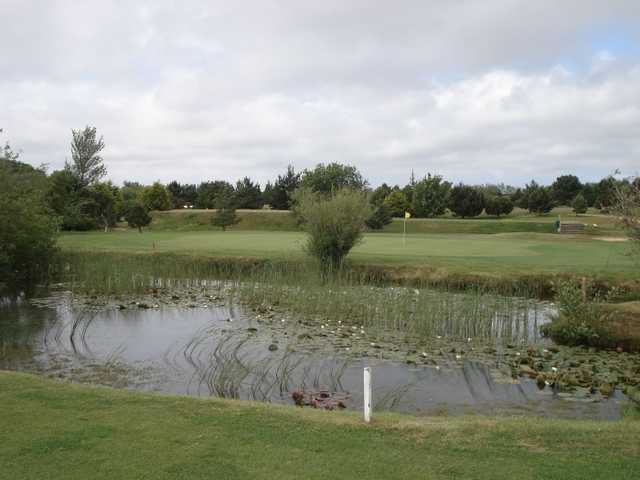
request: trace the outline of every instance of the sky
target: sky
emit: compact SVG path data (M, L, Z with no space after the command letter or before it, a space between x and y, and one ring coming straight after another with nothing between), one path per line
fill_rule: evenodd
M640 173L640 0L621 0L430 0L214 1L0 0L0 117L0 142L9 141L26 163L48 165L49 171L61 168L70 155L71 130L95 125L107 145L103 152L110 179L120 182L235 180L247 175L263 184L292 166L299 170L330 161L355 165L374 186L383 182L405 185L410 175L439 174L454 182L523 184L533 179L545 184L562 174L572 173L589 182L619 171L628 176Z

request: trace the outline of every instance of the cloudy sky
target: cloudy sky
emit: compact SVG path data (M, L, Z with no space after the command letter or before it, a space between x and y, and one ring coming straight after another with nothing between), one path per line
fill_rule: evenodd
M523 183L533 178L546 183L562 173L575 173L585 180L597 179L618 169L627 175L640 171L640 0L587 0L361 1L357 0L205 1L58 1L0 0L0 127L5 128L0 141L9 140L27 162L60 169L69 153L71 130L94 124L107 142L104 157L112 180L199 182L204 179L234 179L248 175L263 183L292 164L298 169L334 161L356 165L372 183L406 183L412 168L418 177L433 171L455 181Z

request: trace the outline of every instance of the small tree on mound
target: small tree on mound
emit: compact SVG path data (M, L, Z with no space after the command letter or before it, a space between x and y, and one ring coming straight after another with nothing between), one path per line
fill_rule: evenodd
M138 228L139 232L142 233L142 227L146 227L151 223L152 219L148 212L147 208L143 204L137 203L128 208L126 214L125 219L130 227L134 228Z
M304 188L295 193L296 207L295 212L300 218L304 228L308 235L305 247L306 252L318 260L324 273L340 269L345 258L352 248L362 240L363 228L371 213L371 209L365 193L348 189L337 190L327 195L312 192Z
M240 220L236 214L236 210L232 195L230 194L223 194L217 199L216 206L217 210L212 219L212 224L215 226L221 227L224 232L227 227L237 224Z
M586 201L584 197L580 192L574 199L572 203L573 212L577 215L586 213L587 211L587 205Z

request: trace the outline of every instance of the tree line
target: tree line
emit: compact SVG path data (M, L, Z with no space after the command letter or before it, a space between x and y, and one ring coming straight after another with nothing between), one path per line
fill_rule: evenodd
M294 191L303 190L324 194L346 188L365 193L372 208L366 223L369 228L378 229L391 222L393 217L402 217L407 212L415 218L431 218L443 215L449 211L457 217L472 218L482 214L498 217L511 213L516 206L535 214L545 214L558 205L572 206L576 214L585 213L590 206L608 210L615 202L616 189L625 181L609 176L595 183L582 183L576 175L560 175L551 185L545 186L533 181L521 188L508 185L475 185L455 184L436 174L429 173L419 179L412 174L407 184L391 186L385 183L374 189L356 167L339 163L319 164L314 168L296 172L293 166L263 186L247 176L233 184L224 180L204 181L198 184L182 183L177 180L164 184L158 182L148 185L126 180L120 187L105 179L107 171L102 154L105 144L93 126L73 131L70 146L71 159L63 168L48 175L44 199L51 213L58 221L59 229L66 230L110 229L123 218L133 227L141 228L149 224L151 211L189 208L218 210L214 223L224 229L238 220L234 210L269 208L288 211L294 208Z

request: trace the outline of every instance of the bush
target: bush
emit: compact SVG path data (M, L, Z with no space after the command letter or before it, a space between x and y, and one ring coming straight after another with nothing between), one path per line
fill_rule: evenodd
M10 158L0 158L0 281L16 287L32 287L36 282L46 279L49 271L49 266L56 252L56 235L57 225L45 201L46 179L44 172Z
M212 225L221 227L224 232L227 227L237 224L240 220L237 216L234 202L232 196L228 194L224 194L218 198L216 206L217 210L212 219Z
M295 212L299 217L308 236L305 249L308 254L318 260L324 273L337 270L342 266L344 259L351 249L361 241L365 220L371 215L371 209L365 193L348 189L337 190L328 195L324 195L312 192L306 189L300 189L295 194Z
M563 282L556 285L555 301L559 312L553 317L551 322L541 327L541 332L560 344L574 346L583 345L581 346L604 347L611 346L607 324L611 322L614 312L606 312L601 308L602 300L598 293L594 294L590 285L582 286L575 282Z

